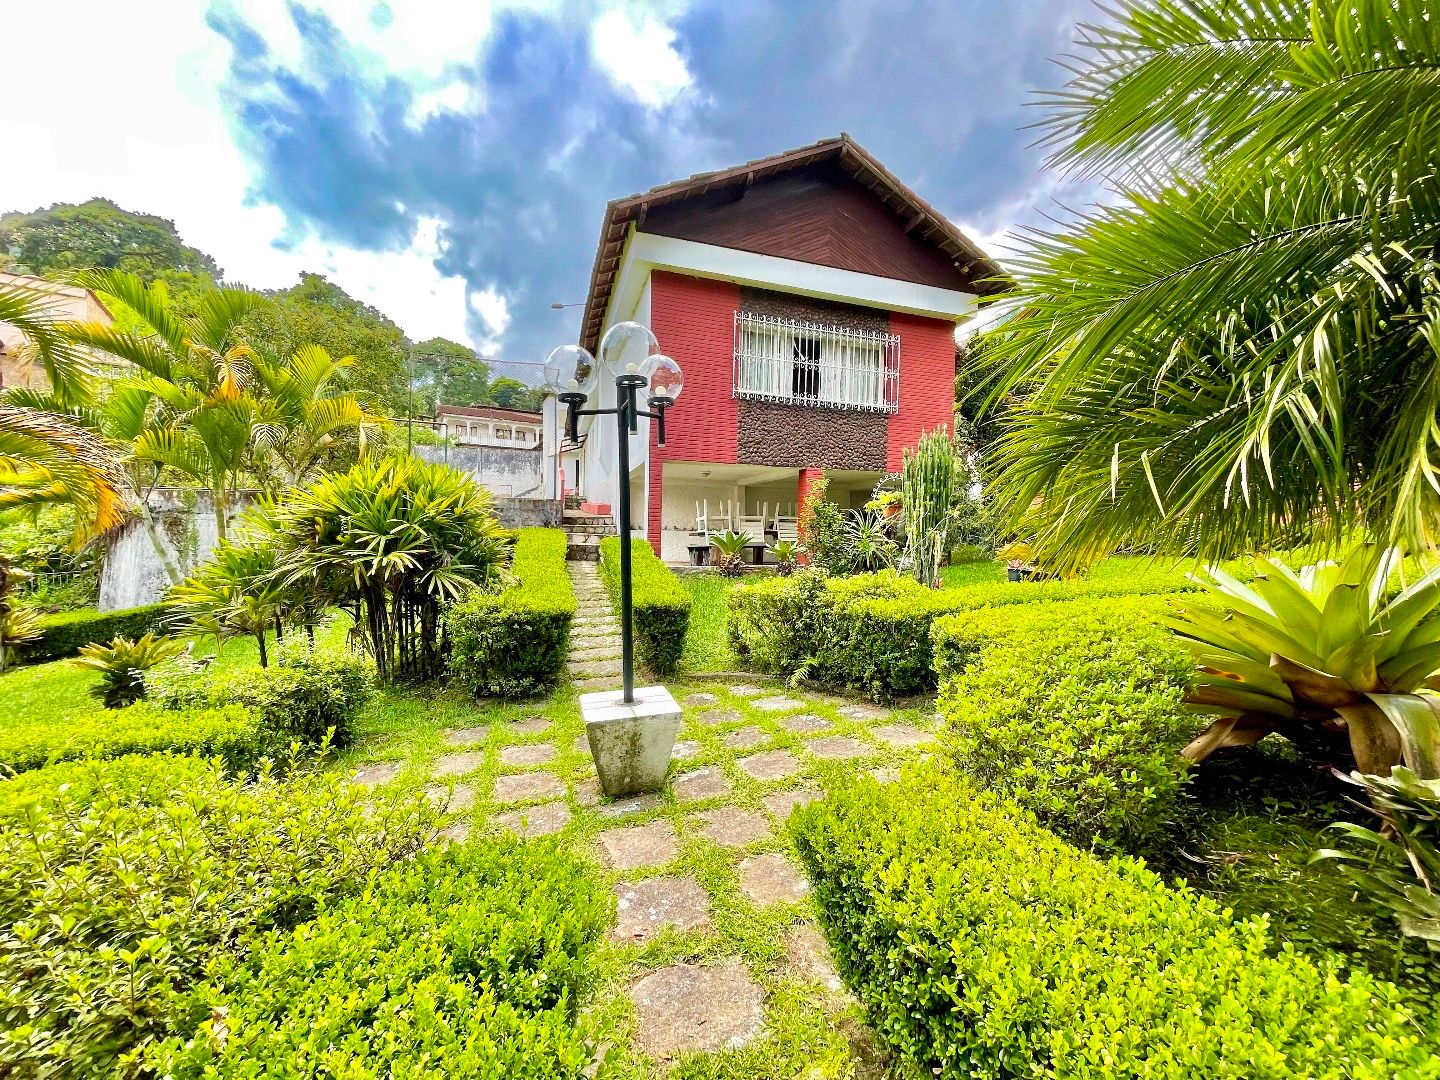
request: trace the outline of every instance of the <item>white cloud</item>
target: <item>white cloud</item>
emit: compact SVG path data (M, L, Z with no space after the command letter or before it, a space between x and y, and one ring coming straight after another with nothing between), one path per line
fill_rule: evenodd
M692 84L692 77L679 53L674 48L675 32L651 14L637 14L622 8L612 8L599 16L591 26L591 45L596 61L616 85L629 91L640 102L652 108L659 108L671 102Z

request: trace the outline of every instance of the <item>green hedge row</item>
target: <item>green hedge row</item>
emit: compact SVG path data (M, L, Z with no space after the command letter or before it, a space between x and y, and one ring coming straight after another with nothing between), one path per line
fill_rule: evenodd
M578 997L589 977L589 958L610 916L609 898L584 863L547 845L507 842L453 846L372 878L363 889L292 932L272 931L243 960L228 958L212 969L210 983L190 997L190 1022L154 1056L157 1074L179 1078L280 1076L407 1077L435 1075L543 1080L586 1077L593 1055L576 1017Z
M790 821L842 974L861 999L881 1040L895 1053L904 1076L956 1078L1159 1078L1223 1080L1434 1077L1440 1066L1423 1018L1406 1011L1396 987L1274 946L1263 918L1237 922L1215 902L1164 882L1137 860L1102 860L1067 843L1016 810L931 766L887 787L866 776L799 811Z
M477 592L451 606L446 615L446 631L450 646L449 674L475 696L520 697L544 693L556 686L564 670L569 632L577 605L565 564L567 539L563 530L528 528L520 530L513 554L512 571L515 582L499 594Z
M1154 596L983 609L936 619L930 632L941 686L939 706L956 766L988 790L1013 800L1074 843L1137 853L1148 850L1171 832L1189 770L1179 753L1198 727L1181 703L1194 662L1154 620L1164 601Z
M271 665L263 668L256 664L218 670L189 671L182 665L171 665L152 672L147 700L171 710L220 709L228 704L245 706L259 716L269 736L267 741L282 748L294 740L313 747L329 737L330 746L345 747L353 741L356 714L363 706L374 689L374 665L369 659L338 647L311 648L297 634L275 649Z
M940 590L930 589L893 570L833 579L811 572L747 583L730 591L728 632L734 649L758 670L778 674L801 673L812 681L859 690L879 700L928 690L936 684L929 627L937 617L964 611L1038 602L1172 593L1188 585L1182 572L1133 560L1116 560L1124 571L1109 570L1076 580L988 584Z
M166 752L197 753L222 757L231 769L238 771L250 768L262 758L283 756L291 740L268 726L258 712L240 705L175 711L143 701L127 708L115 710L97 708L59 720L34 721L21 717L0 726L0 766L19 772L58 762L87 758L106 759L129 754Z
M252 942L271 929L296 927L343 894L356 891L378 871L411 859L438 834L440 812L418 794L376 802L373 794L335 778L304 774L281 780L265 768L246 784L228 780L223 764L160 754L46 768L0 785L0 958L0 1076L151 1076L134 1061L121 1068L122 1058L143 1053L190 1018L178 996L202 982L213 964L230 954L244 955ZM274 1075L297 1075L281 1067Z
M42 663L77 655L82 647L95 642L108 642L118 635L133 639L152 631L163 631L170 611L163 603L135 608L105 612L88 609L45 616L40 621L42 636L20 648L20 658L23 663Z
M664 565L647 542L635 538L632 542L632 582L634 627L637 650L640 660L656 675L670 675L678 669L689 624L691 597L675 573ZM600 542L600 573L619 607L619 564L621 551L619 537L607 537Z

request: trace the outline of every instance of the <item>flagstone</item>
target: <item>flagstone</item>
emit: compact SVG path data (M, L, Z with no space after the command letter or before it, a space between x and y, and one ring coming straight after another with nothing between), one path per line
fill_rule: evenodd
M744 698L758 697L766 692L761 688L750 685L740 684L742 685L732 685L727 688L729 693L734 696Z
M571 819L571 811L564 801L555 801L497 815L491 820L498 826L526 838L551 834L560 831Z
M839 715L847 719L856 720L873 720L889 718L890 714L889 710L873 705L856 703L851 703L842 706L837 710Z
M925 745L935 740L935 734L909 725L901 724L886 724L870 729L873 736L893 747L904 749L910 749Z
M833 993L844 992L844 985L835 968L828 944L817 928L807 924L792 926L785 934L787 967L802 979L820 984Z
M706 704L713 704L719 700L718 695L710 692L697 692L689 695L684 699L684 704L690 706L696 706Z
M765 712L779 712L802 708L805 706L806 702L784 695L777 695L760 698L750 702L751 706Z
M543 798L553 798L563 796L565 789L564 783L553 773L546 771L534 771L523 773L501 776L496 779L493 797L496 802L511 803Z
M764 905L783 902L787 903L799 901L809 892L809 884L799 869L784 856L773 854L751 856L741 862L738 873L741 890L754 902Z
M484 761L484 753L477 751L471 751L443 756L435 760L432 770L434 776L441 777L461 776L474 771L482 766Z
M632 983L627 991L635 1010L635 1042L641 1050L664 1061L686 1051L711 1052L738 1049L753 1041L762 1032L764 1020L764 993L740 963L731 963L717 968L678 963L652 972Z
M673 860L679 852L674 824L666 820L658 820L641 825L604 831L597 836L597 844L609 865L616 870L624 870L663 865Z
M455 813L472 808L476 797L474 788L467 784L446 785L442 784L429 784L423 790L424 796L434 805L444 807L446 812Z
M836 760L846 760L865 756L873 752L871 748L855 739L845 736L826 736L806 742L806 748L818 757Z
M351 775L350 782L361 786L372 787L388 783L396 778L402 770L403 763L390 761L375 763L363 766Z
M722 807L694 815L699 824L698 833L718 845L731 848L740 848L770 836L770 829L765 817L757 812L731 807Z
M722 740L727 747L738 749L749 748L767 740L767 735L760 728L753 726L748 726L725 735Z
M474 726L446 731L445 739L448 744L454 746L466 746L473 745L483 742L488 738L490 731L489 726Z
M800 788L781 791L764 796L762 802L770 812L782 822L787 818L793 809L823 798L823 794L817 790L809 788Z
M743 714L738 710L731 708L705 710L697 714L696 719L703 724L714 726L743 720Z
M718 767L710 766L676 776L672 782L672 790L676 799L682 802L695 801L724 795L732 791L732 784Z
M523 734L538 734L548 731L551 726L551 720L547 717L539 715L533 715L514 722L509 725L509 730L515 732Z
M675 743L672 748L672 758L678 760L684 760L695 756L701 749L700 743L692 740L683 740Z
M783 750L773 750L741 758L737 763L742 770L755 779L765 781L779 779L793 775L802 769L802 763L790 752Z
M601 816L609 818L616 818L653 809L661 805L659 796L653 792L617 799L608 802L598 801L595 805L595 812Z
M667 927L683 932L710 928L709 897L704 889L693 877L655 877L636 883L619 883L615 887L617 921L609 936L614 940L639 943L648 940Z
M779 720L780 724L789 730L803 734L811 734L826 730L832 727L831 721L811 713L802 713L784 717Z

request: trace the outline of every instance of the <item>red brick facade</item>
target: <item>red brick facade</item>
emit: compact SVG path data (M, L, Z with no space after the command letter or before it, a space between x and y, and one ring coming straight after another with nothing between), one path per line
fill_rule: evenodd
M683 395L667 416L667 446L660 449L652 433L648 471L647 531L658 554L661 534L662 470L664 461L692 461L731 464L738 462L740 406L733 394L734 313L741 305L741 290L735 284L656 270L651 277L651 327L663 349L680 363L686 377ZM952 323L891 312L889 319L890 331L900 335L900 387L898 412L886 417L884 457L888 470L899 470L903 447L913 446L923 432L951 423L955 348ZM814 461L803 464L799 481L803 485L825 467L841 467L839 462Z

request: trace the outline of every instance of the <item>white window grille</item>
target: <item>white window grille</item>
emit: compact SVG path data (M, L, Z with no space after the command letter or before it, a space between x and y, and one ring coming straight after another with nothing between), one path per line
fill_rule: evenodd
M899 335L884 332L848 329L781 317L739 311L735 312L734 392L736 397L855 410L894 412L898 406L899 360Z

